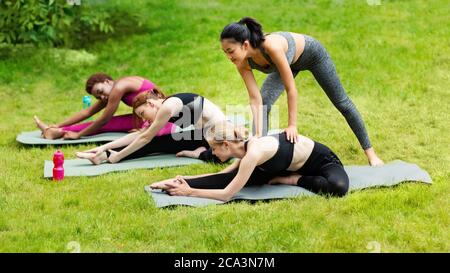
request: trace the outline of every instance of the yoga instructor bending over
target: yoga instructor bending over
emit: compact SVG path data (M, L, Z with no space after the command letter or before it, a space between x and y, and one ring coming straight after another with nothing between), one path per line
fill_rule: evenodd
M301 135L295 136L299 139L294 144L286 139L286 132L278 134L251 139L246 142L240 132L231 124L227 122L222 122L213 127L206 137L215 155L220 159L232 157L238 158L234 162L220 173L186 177L179 176L175 178L151 184L150 186L155 189L163 189L172 195L191 196L209 198L225 201L229 200L246 185L277 184L277 183L295 185L302 187L313 192L338 196L343 196L348 192L349 179L338 157L326 146Z
M237 22L226 25L221 34L221 46L226 55L236 66L244 81L248 91L257 136L265 135L267 131L267 117L272 105L285 89L287 91L288 109L288 126L285 130L288 141L296 142L297 132L297 89L295 85L294 77L302 70L310 70L317 81L335 106L342 114L356 136L366 155L371 165L379 165L383 164L382 160L377 156L371 144L363 121L357 109L346 93L337 74L334 64L325 48L315 39L306 35L289 32L276 32L264 35L260 24L252 18L246 17ZM268 75L263 84L260 92L253 74L252 69L256 69ZM267 112L263 117L261 105L267 106Z

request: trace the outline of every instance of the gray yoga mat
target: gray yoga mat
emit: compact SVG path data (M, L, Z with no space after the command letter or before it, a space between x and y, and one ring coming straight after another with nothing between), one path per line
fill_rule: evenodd
M368 166L344 166L350 178L350 191L353 191L368 188L382 186L392 186L407 181L414 181L432 184L431 178L427 172L423 170L415 164L408 163L400 160L396 160L381 166L374 167ZM288 198L299 196L308 196L316 194L297 186L285 185L263 185L261 186L253 186L245 187L233 197L230 201L235 200L262 200ZM157 207L162 207L178 205L197 206L202 206L216 204L223 204L226 202L204 198L177 196L170 196L160 190L152 190L148 185L143 188L154 200Z
M73 144L87 143L98 142L109 142L117 139L127 134L122 132L113 132L98 134L96 135L83 137L79 139L74 140L54 139L54 140L42 138L40 129L35 131L25 132L20 133L16 138L16 142L17 141L23 144L30 145L50 145Z
M21 132L16 138L17 142L27 145L47 145L78 144L83 143L104 142L108 142L113 141L127 134L123 132L115 132L103 133L95 135L90 136L86 136L79 139L73 140L55 139L53 140L42 138L40 129L35 131ZM247 125L248 121L244 117L240 115L233 116L229 115L231 116L227 116L228 120L229 120L235 124L242 126L243 125ZM195 127L190 126L184 129L178 129L177 132L191 130Z
M93 165L88 159L68 159L64 161L64 169L66 177L73 176L95 176L118 171L124 171L134 169L146 169L167 167L205 163L201 160L183 157L177 157L172 154L160 154L158 155L151 155L136 159L120 162L113 164L105 163L98 165ZM53 162L47 159L44 163L44 178L51 178L52 176ZM279 130L272 130L268 132L275 132Z
M178 166L194 164L202 164L204 161L196 159L184 157L177 157L172 154L159 154L125 161L116 163L115 164L105 163L97 165L93 165L88 159L81 159L65 160L64 165L64 173L65 177L76 176L96 176L111 172L131 170L134 169L148 169L157 168ZM44 168L44 178L51 178L53 171L53 161L45 161Z

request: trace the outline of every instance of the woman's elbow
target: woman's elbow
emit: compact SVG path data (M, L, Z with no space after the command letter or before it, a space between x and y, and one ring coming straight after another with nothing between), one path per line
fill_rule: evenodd
M297 92L298 93L296 86L295 88L295 85L287 88L286 87L286 91L288 95L289 96L297 96Z
M105 126L108 122L109 122L110 118L101 118L97 120L96 119L97 124L101 127Z
M225 203L230 201L231 199L231 197L225 196L218 198L220 202L221 201Z
M139 142L143 145L144 145L150 142L151 141L151 137L150 137L147 135L141 135L139 138Z
M250 104L254 105L258 105L262 104L262 98L260 97L251 97L249 98Z
M226 191L224 191L222 195L221 193L220 200L220 201L227 202L229 202L232 198L234 195L233 193Z

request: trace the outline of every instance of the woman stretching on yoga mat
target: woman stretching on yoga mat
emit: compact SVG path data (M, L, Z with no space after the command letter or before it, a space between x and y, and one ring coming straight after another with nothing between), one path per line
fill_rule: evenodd
M107 132L129 132L137 127L148 126L148 124L133 124L132 114L113 116L117 110L121 101L131 107L133 99L140 93L150 90L154 90L154 92L160 92L160 89L152 82L142 77L136 76L125 77L115 81L108 75L102 73L98 73L90 76L86 83L86 91L97 98L97 102L88 108L80 111L61 123L54 125L47 125L41 121L35 116L34 118L37 125L41 130L44 138L49 139L56 139L62 137L66 139L79 139L80 137ZM172 123L168 123L157 135L169 134L176 128ZM77 123L91 117L104 108L103 114L98 119L93 122Z
M112 163L124 160L146 156L152 153L168 153L200 159L206 161L220 162L212 153L207 142L204 138L204 128L219 121L223 121L227 119L218 106L217 106L207 99L199 95L192 93L180 93L165 97L163 93L147 92L137 95L133 103L133 111L137 118L152 122L149 127L140 131L129 134L117 140L87 151L77 153L77 157L89 159L94 164L99 164L105 161ZM184 128L194 125L195 130L190 130L157 137L155 138L156 133L166 126L167 122L172 122L182 128Z
M297 185L315 193L328 194L338 196L343 196L347 193L349 185L349 179L338 157L326 146L301 135L295 136L299 139L294 144L286 139L286 132L278 134L256 138L244 142L244 137L234 126L227 122L221 122L211 129L206 137L215 155L220 159L232 157L238 158L232 164L219 173L186 177L179 176L175 178L151 184L150 187L154 189L163 189L171 195L191 196L209 198L225 201L229 200L246 185L279 184Z
M334 105L342 114L356 136L366 155L371 165L380 165L384 162L377 156L371 144L363 121L357 109L346 93L337 74L334 64L325 48L315 39L306 35L289 32L276 32L264 35L260 24L252 18L246 17L237 22L226 25L221 34L221 46L226 55L236 66L245 83L249 96L257 136L267 135L267 120L272 104L276 101L283 91L287 90L288 110L288 126L285 130L287 139L292 142L296 142L297 130L297 91L294 78L300 71L307 70L311 71L315 78ZM263 84L260 92L253 74L252 69L256 69L268 75ZM264 115L262 112L262 105L266 107L267 111Z

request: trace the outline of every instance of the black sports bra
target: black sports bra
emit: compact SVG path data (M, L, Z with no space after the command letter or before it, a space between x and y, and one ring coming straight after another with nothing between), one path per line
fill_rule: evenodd
M288 141L285 132L275 134L270 136L278 139L279 143L278 149L274 156L257 167L264 171L272 173L283 171L288 169L292 161L294 148L295 144ZM244 142L245 151L247 151L247 147L248 141Z
M168 122L171 122L182 128L187 127L196 123L202 115L204 101L203 97L197 94L193 93L180 93L169 96L163 102L169 98L174 97L181 99L183 106L182 110L175 116L171 117Z

